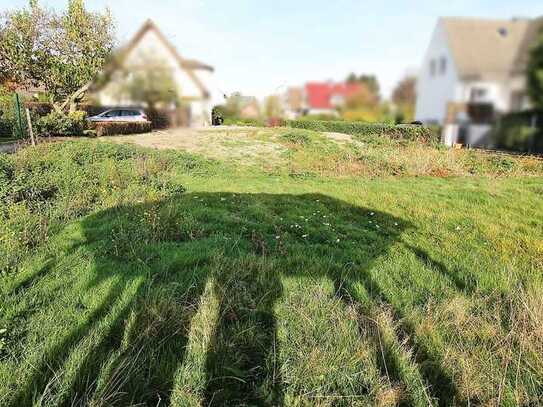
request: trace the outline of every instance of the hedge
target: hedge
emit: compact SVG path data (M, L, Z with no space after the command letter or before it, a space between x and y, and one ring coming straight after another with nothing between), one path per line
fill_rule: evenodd
M495 148L526 153L543 153L543 111L530 110L528 111L510 113L503 116L500 119L495 125L490 136L491 142Z
M394 139L417 141L427 143L438 143L440 140L440 133L435 129L419 125L413 125L403 124L399 125L341 121L329 121L307 120L289 120L285 121L285 125L289 127L325 132L335 132L358 136L387 136Z
M151 131L151 122L148 121L144 122L133 122L127 121L123 122L119 121L113 122L89 122L89 128L95 131L97 137L101 136L123 134L128 134L145 133Z

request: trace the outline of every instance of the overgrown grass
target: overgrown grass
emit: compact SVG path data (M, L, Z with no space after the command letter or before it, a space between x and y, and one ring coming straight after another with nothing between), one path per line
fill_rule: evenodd
M335 154L359 154L368 144L339 144L318 133L278 133L277 140L289 148L289 163L304 157L298 168L314 171L312 177L292 177L293 167L279 173L256 167L236 167L179 152L158 152L119 145L80 141L27 148L12 156L0 155L0 244L2 267L0 335L0 405L31 405L256 405L381 406L404 405L540 405L543 401L543 275L543 205L543 181L525 169L518 159L511 158L516 169L492 156L466 153L472 167L484 169L464 177L411 177L407 176L352 177L353 173L318 170L311 154L322 160ZM418 153L413 145L388 144L371 147L375 153L398 148L397 154Z

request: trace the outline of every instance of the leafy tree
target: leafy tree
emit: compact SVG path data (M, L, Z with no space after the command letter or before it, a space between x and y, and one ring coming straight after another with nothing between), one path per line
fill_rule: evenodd
M266 98L265 102L264 111L267 118L274 118L281 117L283 113L282 105L279 96L275 95L271 95Z
M359 89L353 94L348 97L345 104L346 108L349 109L372 108L378 105L379 101L378 96L370 89L368 85L364 83L360 83Z
M126 95L128 99L134 102L143 104L151 110L156 110L160 105L165 106L179 103L179 92L171 68L165 63L161 61L151 61L150 58L137 69L127 68L121 81L121 92Z
M114 45L114 25L108 9L102 13L85 10L84 0L69 0L66 11L57 12L41 7L37 0L30 0L28 7L7 12L0 16L0 70L4 80L9 79L24 87L37 87L46 90L56 110L75 109L75 103L85 94L91 81L102 68Z
M243 96L242 96L241 92L234 92L229 96L228 96L226 101L225 110L226 117L233 118L238 118L240 114L241 107L242 101Z
M370 92L371 92L378 98L379 98L380 90L380 86L377 77L374 75L371 75L363 74L359 76L358 80L361 84L365 84L368 88Z
M414 117L414 113L416 100L416 78L412 76L408 76L401 80L396 86L392 94L392 101L397 105L399 116L397 121L412 121Z
M371 74L362 74L358 76L354 73L350 73L346 79L346 83L358 83L366 86L367 91L373 94L375 99L378 101L380 97L380 86L378 80L376 76Z
M543 109L543 27L542 27L537 37L531 50L527 70L527 78L528 92L531 99L536 108Z

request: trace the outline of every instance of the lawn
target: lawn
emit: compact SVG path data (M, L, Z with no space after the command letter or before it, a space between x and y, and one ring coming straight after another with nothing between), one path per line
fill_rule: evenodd
M15 406L89 405L262 406L312 406L539 405L543 403L543 161L464 151L378 138L350 138L306 131L253 129L216 138L206 137L206 148L195 152L154 150L106 141L73 141L26 148L13 155L0 155L0 305L0 405ZM251 142L251 159L216 152ZM278 145L272 158L268 153L271 142ZM259 157L257 143L265 144Z

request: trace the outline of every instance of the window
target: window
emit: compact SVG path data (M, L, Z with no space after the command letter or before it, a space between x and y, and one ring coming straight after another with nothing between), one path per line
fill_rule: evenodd
M445 57L441 57L440 60L439 67L439 71L442 75L446 73L447 65L447 60Z
M103 116L106 117L116 117L120 115L120 112L117 110L113 110L108 112Z
M430 59L430 76L434 77L436 73L436 62L433 58L431 61Z
M484 88L473 87L475 88L471 88L470 95L470 101L473 102L477 102L484 101L487 95L487 90Z

